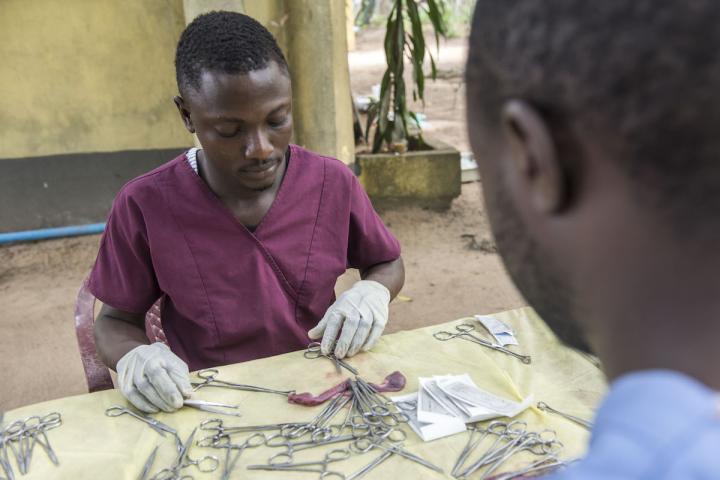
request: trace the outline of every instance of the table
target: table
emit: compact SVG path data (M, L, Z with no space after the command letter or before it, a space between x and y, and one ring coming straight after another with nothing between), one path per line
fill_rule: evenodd
M589 419L606 390L605 380L600 370L585 356L562 345L532 309L524 308L493 315L514 327L520 344L515 350L532 356L532 365L525 365L515 358L460 339L442 342L433 338L432 332L451 329L463 320L383 336L372 352L362 353L349 360L365 379L377 383L394 370L399 370L408 378L407 387L398 395L417 391L418 377L468 373L479 387L515 401L533 393L536 401L543 401L561 411ZM172 436L162 437L143 423L125 416L114 418L106 417L104 411L113 404L127 405L117 389L48 401L19 408L6 413L4 426L12 420L59 411L64 425L47 433L61 466L54 466L40 448L34 453L29 475L15 477L29 480L54 478L91 479L136 479L153 447L160 445L152 472L171 465L176 453ZM345 372L338 376L331 362L325 359L307 360L300 351L219 368L222 379L286 390L319 393L347 378ZM227 425L249 425L309 420L321 409L288 404L281 396L205 387L195 394L195 398L240 405L243 417L222 416ZM425 443L405 425L408 435L404 448L446 469L445 477L398 456L393 456L364 478L450 478L449 471L467 440L467 432ZM532 408L517 417L527 422L530 429L552 428L565 446L563 458L571 458L584 454L589 434L586 430L563 418ZM318 478L319 474L249 471L244 466L266 462L278 450L263 446L245 451L233 473L233 478ZM155 417L177 429L184 440L203 419L219 416L187 408L172 414L159 414ZM332 465L332 469L351 474L380 454L376 451ZM193 447L191 457L214 454L223 459L224 451ZM192 467L184 471L198 479L220 478L220 470L212 474L202 474ZM325 447L303 452L301 459L322 459ZM205 435L199 429L197 438Z

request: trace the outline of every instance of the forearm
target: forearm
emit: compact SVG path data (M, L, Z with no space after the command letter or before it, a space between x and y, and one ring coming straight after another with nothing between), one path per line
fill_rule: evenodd
M378 264L361 272L361 278L364 280L372 280L382 284L390 291L391 299L396 297L404 285L405 275L404 263L402 257L393 261Z
M104 305L97 318L94 329L94 335L98 354L105 365L116 371L117 362L127 353L138 346L150 343L147 337L144 326L144 316L117 311Z

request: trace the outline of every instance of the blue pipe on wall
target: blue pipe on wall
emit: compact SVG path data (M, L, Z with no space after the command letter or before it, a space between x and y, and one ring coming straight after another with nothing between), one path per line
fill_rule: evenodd
M0 245L5 244L19 242L41 240L56 238L102 233L104 230L106 223L94 223L96 224L81 225L33 230L16 232L0 233Z

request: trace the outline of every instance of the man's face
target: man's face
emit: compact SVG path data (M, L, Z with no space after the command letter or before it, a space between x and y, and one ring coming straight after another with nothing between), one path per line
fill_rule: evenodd
M250 190L261 191L272 186L281 170L292 132L291 83L286 71L272 60L266 68L243 74L231 74L209 71L203 72L199 88L186 92L183 101L185 114L181 108L181 114L188 129L197 134L207 160L215 171L225 177L226 181Z
M508 132L501 126L491 125L486 116L480 111L482 102L477 101L482 92L468 84L467 104L469 136L474 154L480 168L486 209L501 257L512 279L529 304L536 309L560 340L572 347L589 352L589 347L574 317L576 307L573 289L565 272L567 266L553 258L543 246L550 239L544 238L529 227L522 214L527 208L525 196L513 194L519 189L508 179L515 177L508 174L508 168L516 168Z

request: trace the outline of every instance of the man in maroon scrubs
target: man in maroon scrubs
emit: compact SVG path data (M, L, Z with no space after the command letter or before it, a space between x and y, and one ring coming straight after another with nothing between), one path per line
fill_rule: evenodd
M190 393L188 370L250 360L304 348L310 339L322 338L322 351L344 357L372 347L380 336L388 319L388 304L404 284L404 270L398 242L382 223L352 172L338 160L322 156L289 143L292 130L292 97L288 66L272 35L252 18L237 13L215 12L197 17L182 34L175 57L179 95L174 99L187 130L196 134L203 149L193 149L125 185L115 199L88 287L104 304L96 322L95 337L102 360L117 371L120 389L132 404L144 411L172 411L182 406L183 396ZM149 345L144 328L144 315L158 298L162 298L162 325L170 346L160 343ZM347 268L359 268L362 279L335 301L334 284Z

